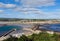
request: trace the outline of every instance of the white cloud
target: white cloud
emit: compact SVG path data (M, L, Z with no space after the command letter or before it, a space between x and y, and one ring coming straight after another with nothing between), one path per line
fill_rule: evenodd
M5 7L8 8L13 8L17 6L13 4L12 4L6 4Z
M19 2L21 0L15 0L15 2Z
M1 2L0 3L0 8L13 8L17 6L14 4L5 4Z
M0 13L3 13L4 11L5 10L0 10Z
M28 13L33 14L31 13L36 14L42 14L43 13L42 10L34 8L24 8L20 7L22 8L18 7L20 8L16 8L13 10L24 13L25 14L30 14Z
M22 8L16 8L13 10L18 11L22 14L28 16L31 16L32 18L41 19L45 19L43 18L48 19L55 19L60 18L60 12L56 11L57 12L44 12L43 10L35 8L24 8L20 7ZM29 17L27 17L27 18L28 18Z
M55 5L55 0L21 0L21 4L22 2L23 6L28 7L37 7L46 6L50 6Z
M0 7L3 7L5 4L1 2L0 3Z

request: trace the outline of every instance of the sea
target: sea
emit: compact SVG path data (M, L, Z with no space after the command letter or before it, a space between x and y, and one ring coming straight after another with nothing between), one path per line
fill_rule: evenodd
M0 26L0 36L8 32L13 29L19 30L23 28L21 26L11 25L2 25L4 26Z
M32 24L20 24L16 25L7 25L1 26L0 24L0 36L6 33L12 29L15 29L20 30L24 27L28 27L31 28L32 26ZM60 32L60 24L45 24L41 26L40 25L39 29L42 29L54 31ZM41 27L42 28L40 28L40 27Z
M40 25L39 29L47 30L56 32L60 32L60 24L45 24L41 26ZM40 29L40 27L41 27L41 28Z

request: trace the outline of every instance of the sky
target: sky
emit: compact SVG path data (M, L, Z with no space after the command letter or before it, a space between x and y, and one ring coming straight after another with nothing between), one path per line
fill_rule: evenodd
M0 0L0 18L19 18L22 19L20 18L25 19L60 19L60 0Z

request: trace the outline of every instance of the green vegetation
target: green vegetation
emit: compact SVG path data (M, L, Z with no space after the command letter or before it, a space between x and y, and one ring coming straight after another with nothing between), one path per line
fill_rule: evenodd
M0 21L17 21L21 19L13 18L0 18Z
M13 18L0 18L0 21L29 21L27 22L32 21L47 21L52 20L50 21L56 20L58 19L25 19Z
M54 33L53 35L52 33L52 35L45 32L42 32L38 34L32 34L31 36L27 36L23 35L19 38L13 37L12 36L9 38L5 40L2 41L60 41L60 35Z

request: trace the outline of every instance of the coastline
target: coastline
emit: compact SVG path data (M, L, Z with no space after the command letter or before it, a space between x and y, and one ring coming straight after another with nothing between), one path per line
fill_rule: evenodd
M9 38L9 35L12 35L14 37L18 37L18 38L23 35L24 35L28 36L33 34L33 33L38 34L43 31L41 30L32 30L33 24L30 25L32 26L25 26L27 27L24 26L22 30L15 31L4 37L5 36L0 37L0 41L5 39ZM55 33L60 34L60 32L57 32L45 30L47 33L51 34ZM22 23L21 25L19 24L12 24L15 25L22 26ZM11 23L10 25L12 25ZM8 25L9 25L9 24L8 23Z

